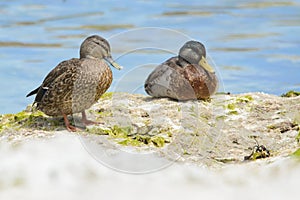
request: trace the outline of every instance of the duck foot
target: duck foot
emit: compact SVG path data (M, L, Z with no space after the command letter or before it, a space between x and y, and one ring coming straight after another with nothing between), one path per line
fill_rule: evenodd
M82 130L76 127L71 125L68 126L66 126L66 129L71 132L76 132L80 130Z
M71 132L75 132L83 130L75 126L71 125L68 119L66 114L62 113L64 120L65 125L67 130ZM91 125L104 124L101 122L95 122L87 119L87 117L85 111L82 111L82 118L81 122L85 125L88 126L86 125Z
M68 119L66 114L62 113L64 120L66 128L68 131L73 132L79 131L82 130L76 127L71 125Z

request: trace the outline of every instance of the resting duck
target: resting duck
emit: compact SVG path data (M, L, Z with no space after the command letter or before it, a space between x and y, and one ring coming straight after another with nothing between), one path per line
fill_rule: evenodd
M86 125L97 123L87 119L85 111L98 101L101 96L110 86L112 82L112 72L106 61L116 68L121 70L121 67L111 58L110 46L107 40L97 35L93 35L84 40L80 47L80 58L73 58L59 63L46 77L43 82L39 87L28 94L27 97L36 94L34 102L37 106L37 109L50 116L63 116L66 128L70 131L77 131L76 127L71 125L66 115L68 115L75 113L82 113L82 122Z
M211 95L215 93L217 89L218 81L213 68L207 63L206 58L206 52L205 48L203 44L197 41L187 41L181 48L178 56L169 59L155 68L155 70L150 74L145 82L145 90L150 96L157 97L166 97L177 100L209 99Z

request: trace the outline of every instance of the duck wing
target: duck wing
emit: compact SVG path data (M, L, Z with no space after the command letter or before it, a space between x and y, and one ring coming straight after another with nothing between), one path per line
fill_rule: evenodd
M145 82L145 91L150 95L154 97L168 97L174 99L181 100L196 99L196 97L192 87L190 83L184 76L184 69L178 63L178 57L173 57L160 65L156 67L156 69L150 74Z
M68 62L72 62L79 59L74 58L66 61L64 61L58 64L55 68L51 70L45 78L42 84L38 87L26 95L26 97L28 97L38 93L39 89L43 86L47 85L57 78L55 77L57 77L62 74L66 71L67 71Z
M49 73L45 78L43 82L39 87L28 94L28 96L29 96L36 93L35 102L41 102L42 99L49 88L59 79L69 79L72 74L76 74L76 70L77 66L80 66L81 62L79 59L75 58L59 63L53 70L52 69Z
M197 98L198 99L206 99L210 97L210 96L214 94L217 88L218 81L216 76L215 73L212 73L207 71L202 67L196 64L190 64L184 67L184 77L189 81L191 86L192 86L194 91Z

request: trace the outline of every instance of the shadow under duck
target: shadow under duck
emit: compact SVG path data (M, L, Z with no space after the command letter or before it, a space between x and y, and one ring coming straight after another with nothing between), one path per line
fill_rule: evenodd
M183 45L179 51L179 55L171 58L155 68L148 77L145 82L144 86L145 90L150 96L157 97L166 97L177 100L207 99L216 92L218 84L218 80L215 74L214 70L208 63L206 59L206 52L205 48L203 44L197 41L188 41Z
M97 123L87 119L85 111L87 109L97 102L110 86L112 82L112 72L106 61L116 68L120 70L122 67L117 64L111 57L110 46L107 40L97 35L92 35L84 40L80 47L80 58L73 58L59 63L46 77L43 82L39 87L28 94L27 97L36 94L34 102L37 106L37 109L50 116L63 116L66 127L70 131L77 131L77 127L71 126L67 116L74 113L82 113L82 123L86 125Z

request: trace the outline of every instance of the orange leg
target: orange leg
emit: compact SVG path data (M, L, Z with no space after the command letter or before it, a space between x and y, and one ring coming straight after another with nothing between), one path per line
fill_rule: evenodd
M82 123L86 125L89 125L100 124L100 122L95 122L87 119L87 117L85 111L82 111Z
M74 126L70 125L70 123L68 119L66 114L62 113L64 119L65 125L67 130L71 132L76 132L78 129Z

